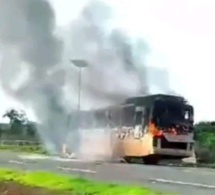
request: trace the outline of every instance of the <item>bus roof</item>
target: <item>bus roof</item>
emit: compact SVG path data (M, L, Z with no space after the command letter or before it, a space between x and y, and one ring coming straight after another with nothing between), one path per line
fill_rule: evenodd
M151 103L155 101L156 100L160 100L158 99L163 100L178 101L186 103L186 101L184 97L180 96L171 95L161 94L155 94L155 95L139 96L128 98L126 99L125 103L132 103L139 104L140 102L144 102L144 104Z
M160 94L153 94L155 95L151 95L139 96L127 98L125 101L120 104L112 105L95 109L90 110L82 111L83 113L98 112L102 112L106 110L117 109L134 106L149 105L155 103L153 102L160 99L161 100L178 101L182 103L187 103L187 101L181 96L172 95Z

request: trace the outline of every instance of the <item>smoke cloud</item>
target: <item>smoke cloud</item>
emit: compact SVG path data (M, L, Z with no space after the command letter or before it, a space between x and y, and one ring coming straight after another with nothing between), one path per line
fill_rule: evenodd
M44 126L41 132L45 138L49 137L55 142L61 141L61 137L59 131L63 131L65 125L66 115L62 105L62 87L64 84L64 71L52 71L56 66L60 66L62 47L62 42L54 35L55 25L55 18L53 10L47 1L43 0L2 0L0 3L0 32L1 54L1 63L0 70L1 84L6 92L17 99L25 105L31 106ZM18 86L13 84L19 81L20 76L23 76Z
M121 30L111 27L110 22L113 16L111 8L99 1L95 1L85 7L77 20L71 24L70 37L70 43L69 47L71 51L71 56L75 58L77 57L84 59L90 64L84 71L84 77L83 90L88 96L88 98L101 100L101 104L108 103L116 103L129 96L140 94L147 94L148 92L147 84L146 80L144 58L148 52L148 45L141 40L131 39L126 33Z
M111 27L110 22L113 18L112 9L100 1L94 1L85 6L77 20L73 21L69 33L69 42L64 44L55 34L56 27L55 20L55 15L49 3L45 0L0 0L0 47L1 55L0 78L1 84L6 93L12 96L25 105L32 107L36 115L39 119L43 126L38 129L40 134L50 151L57 151L56 147L66 141L65 137L70 138L69 143L74 142L73 150L77 134L73 130L75 121L69 128L67 122L69 113L68 108L75 108L74 99L77 96L76 83L78 75L76 70L72 68L71 77L68 77L68 67L64 62L66 56L68 62L72 58L85 60L89 65L84 71L83 89L85 97L95 102L100 102L100 105L117 103L130 96L141 94L147 94L149 87L147 81L145 63L145 58L149 50L148 46L143 40L133 39L123 31L119 29ZM73 100L69 101L71 105L65 104L66 95L65 88L67 92L72 91L76 92L72 94ZM67 136L68 131L72 132ZM95 103L91 104L95 107ZM83 143L90 142L89 140Z
M127 97L137 95L144 95L148 93L147 79L146 77L145 58L149 50L148 45L143 40L133 39L125 32L112 26L110 21L114 19L111 7L100 1L94 1L85 6L80 15L76 20L72 22L68 34L68 42L65 48L66 52L66 59L84 59L88 64L88 66L82 70L83 79L82 77L82 100L90 102L90 107L98 107L106 105L115 104L121 102ZM89 159L107 159L111 157L111 147L110 142L111 132L107 129L98 127L90 130L91 131L83 130L81 138L81 145L80 150L83 157ZM68 79L68 83L73 83L73 88L78 86L77 68L73 68L74 72Z

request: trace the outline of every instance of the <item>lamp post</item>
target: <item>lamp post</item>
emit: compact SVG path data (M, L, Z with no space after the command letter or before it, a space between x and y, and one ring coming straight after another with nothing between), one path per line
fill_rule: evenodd
M78 112L77 125L77 131L79 131L75 134L74 143L75 141L75 145L72 144L73 152L75 151L78 152L77 148L79 148L80 140L79 132L80 128L80 117L81 103L81 99L82 81L82 77L81 72L83 67L84 68L88 66L87 62L85 60L77 59L74 59L70 60L70 62L79 69L78 82L78 104L77 108ZM62 148L62 153L64 156L69 157L69 158L74 156L74 153L68 152L69 148L68 148L67 144L63 143ZM68 121L67 125L69 129L70 123L70 121L72 116L71 115L68 117ZM74 149L75 147L77 149L75 150Z
M77 109L80 114L81 106L81 95L82 85L81 87L82 83L82 76L81 74L82 68L86 68L88 65L86 61L85 60L77 59L72 59L71 62L72 63L79 69L78 84L78 105Z

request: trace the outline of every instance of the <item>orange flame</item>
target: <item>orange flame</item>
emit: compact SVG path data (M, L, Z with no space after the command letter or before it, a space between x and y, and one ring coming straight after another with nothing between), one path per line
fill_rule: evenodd
M150 123L149 126L149 132L154 136L158 136L158 137L162 136L163 132L163 131L158 129L154 123ZM177 135L177 132L175 128L169 128L171 129L166 129L168 133L170 133L176 135Z
M149 132L154 136L162 136L163 132L156 127L154 123L150 123L149 126Z

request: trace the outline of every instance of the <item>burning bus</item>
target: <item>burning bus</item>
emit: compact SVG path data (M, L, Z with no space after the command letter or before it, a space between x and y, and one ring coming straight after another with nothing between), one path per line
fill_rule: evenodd
M186 100L182 97L178 96L158 94L159 95L153 95L128 98L121 104L100 109L83 112L80 115L80 124L84 129L89 128L97 128L111 130L111 135L109 141L113 156L115 155L119 156L129 162L133 158L141 158L145 164L157 164L160 159L173 158L181 159L192 156L194 151L194 110L192 105L188 104Z

